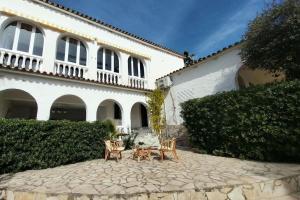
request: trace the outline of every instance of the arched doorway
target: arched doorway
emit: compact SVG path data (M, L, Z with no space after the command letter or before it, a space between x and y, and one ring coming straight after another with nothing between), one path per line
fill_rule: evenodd
M132 108L131 111L131 128L134 129L147 128L149 126L148 117L148 113L147 109L145 105L141 103L135 103Z
M65 95L56 99L52 105L50 113L50 120L61 120L80 121L85 121L86 119L86 108L85 104L82 99L76 96L72 95Z
M238 70L236 77L236 81L239 88L244 88L248 87L252 85L259 85L273 82L278 81L284 80L285 79L285 75L282 72L274 73L264 70L260 69L252 69L244 65Z
M97 121L100 121L109 120L113 121L116 126L122 126L122 119L123 113L122 108L118 102L113 100L106 100L102 102L101 102L97 110Z
M14 89L9 89L0 92L0 118L6 118L10 119L14 118L25 119L36 119L37 113L37 107L38 107L35 99L28 93L22 90Z

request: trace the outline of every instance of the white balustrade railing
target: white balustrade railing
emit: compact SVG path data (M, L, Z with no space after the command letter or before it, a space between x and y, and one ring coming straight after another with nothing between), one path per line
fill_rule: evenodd
M146 88L147 86L147 81L143 78L136 77L132 76L129 76L128 81L128 85L131 87L142 89Z
M62 75L66 77L73 77L82 78L86 78L85 75L87 73L88 69L87 67L79 65L76 65L76 64L63 61L56 60L54 66L54 74L57 74Z
M5 66L9 66L13 68L23 69L36 71L40 69L43 62L43 61L42 57L28 54L29 53L12 51L7 49L0 48L0 64L2 64Z
M103 83L119 84L121 81L121 75L118 73L111 72L99 69L97 71L97 81Z
M23 69L36 71L40 70L43 63L43 58L39 56L31 55L27 53L13 51L5 49L0 48L0 64L3 64L5 66L9 66L13 68ZM86 76L88 69L86 66L77 65L73 63L62 61L56 60L54 63L54 74L62 75L67 77L88 78ZM122 83L121 81L122 75L118 73L97 69L97 81L103 83L118 84ZM132 76L129 76L128 81L128 86L141 89L147 88L147 83L146 79Z

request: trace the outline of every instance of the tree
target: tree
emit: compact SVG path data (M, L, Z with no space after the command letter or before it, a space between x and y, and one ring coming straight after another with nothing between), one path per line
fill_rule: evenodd
M188 51L184 51L184 62L185 66L186 66L190 65L194 63L194 59L192 58L196 55L192 54L190 55Z
M274 73L281 71L285 73L287 79L300 79L300 0L285 0L280 3L274 1L269 7L264 10L262 14L256 17L253 21L249 23L248 29L244 37L241 54L242 59L249 68L256 69L264 69Z
M165 123L164 114L163 116L162 108L164 101L164 96L163 91L159 89L156 89L148 95L147 103L149 107L150 117L152 127L156 134L157 134L160 136L164 127Z

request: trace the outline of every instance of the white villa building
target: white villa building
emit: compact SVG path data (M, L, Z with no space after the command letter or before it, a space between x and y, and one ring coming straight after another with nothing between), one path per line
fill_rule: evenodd
M233 90L251 85L269 82L274 80L272 74L257 70L251 70L243 66L240 55L240 43L235 44L204 58L200 59L195 64L184 67L183 55L90 17L46 0L0 0L0 118L19 118L43 120L59 120L64 119L76 121L93 121L109 119L113 120L117 127L125 131L149 126L149 120L146 102L146 95L157 86L164 89L166 93L165 108L168 126L180 126L183 122L180 116L180 103L193 98L197 98L223 91Z
M92 121L110 119L114 120L116 125L126 130L133 128L147 127L149 123L146 105L146 94L155 88L156 79L176 69L184 66L183 56L176 52L92 18L78 12L46 0L0 0L0 118L19 118L43 120L56 119L56 120L65 119L77 121L82 120Z

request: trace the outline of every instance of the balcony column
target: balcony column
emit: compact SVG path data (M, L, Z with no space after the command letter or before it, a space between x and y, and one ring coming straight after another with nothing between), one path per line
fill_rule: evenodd
M129 133L130 133L131 129L131 106L127 103L129 105L123 106L122 125L124 128L124 132Z
M94 100L96 99L89 98L85 98L86 106L86 121L91 122L93 122L97 120L97 111L99 104L100 103Z
M87 62L88 72L86 77L85 78L93 80L97 80L97 56L98 48L99 48L96 41L89 41L88 43L87 41L88 49L88 58Z
M40 71L50 73L50 72L54 72L54 64L56 57L56 48L57 40L59 36L59 33L49 29L44 29L44 34L45 32L44 39L43 58L43 62L40 68Z
M37 108L38 106L37 113L37 118L36 118L37 120L46 121L50 119L50 115L52 103L51 99L53 98L47 98L44 96L39 96L37 100L36 98Z
M120 53L120 72L122 76L122 79L121 84L126 85L128 85L128 61L129 55L125 53L121 52Z

